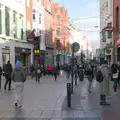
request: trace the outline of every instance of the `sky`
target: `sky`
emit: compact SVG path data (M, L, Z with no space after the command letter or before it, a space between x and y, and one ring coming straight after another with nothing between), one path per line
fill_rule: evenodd
M95 26L99 26L99 0L53 0L53 2L58 2L62 5L64 5L66 9L68 9L69 16L71 20L75 23L77 29L87 30L85 29L87 29L91 31L96 31L94 32L85 32L81 31L82 35L86 36L88 40L89 40L91 44L94 49L99 48L100 44L99 39L100 41L99 32L100 34L99 29L100 28L95 28ZM76 19L81 19L78 21L74 20Z

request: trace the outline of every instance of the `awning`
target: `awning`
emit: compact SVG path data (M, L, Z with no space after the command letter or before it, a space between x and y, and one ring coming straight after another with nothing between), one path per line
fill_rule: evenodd
M31 30L27 31L26 35L27 33L27 40L29 43L33 43L34 41L34 35L35 37L34 32L36 30L29 31Z

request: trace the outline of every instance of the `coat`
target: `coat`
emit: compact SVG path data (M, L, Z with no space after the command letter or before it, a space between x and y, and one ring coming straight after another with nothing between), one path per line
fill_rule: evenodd
M110 72L111 74L110 69L106 63L105 65L103 65L100 67L101 71L102 74L104 78L102 82L100 84L100 93L103 95L108 95L109 93L109 83L111 78L110 74Z

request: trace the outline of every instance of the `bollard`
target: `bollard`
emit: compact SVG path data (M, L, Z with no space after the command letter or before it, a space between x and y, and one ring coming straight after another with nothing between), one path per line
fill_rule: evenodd
M70 107L71 107L71 83L67 83L67 106Z
M77 75L75 75L75 86L77 86Z

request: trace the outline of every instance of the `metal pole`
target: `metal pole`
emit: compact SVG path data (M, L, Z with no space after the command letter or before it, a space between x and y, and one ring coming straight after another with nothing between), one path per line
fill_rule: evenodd
M64 39L64 66L65 64L65 37Z
M73 76L74 72L73 68L74 66L74 43L72 46L72 62L71 71L72 69L71 74L71 91L73 94L73 82L74 74Z

